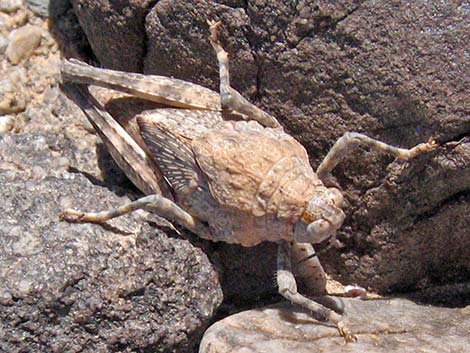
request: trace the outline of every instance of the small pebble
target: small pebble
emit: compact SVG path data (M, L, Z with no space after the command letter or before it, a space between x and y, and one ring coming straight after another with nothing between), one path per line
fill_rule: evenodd
M11 115L3 115L5 116L0 116L0 134L8 132L13 130L15 126L15 116Z
M40 27L28 25L17 29L10 33L9 38L9 42L6 50L6 54L10 62L15 65L19 63L22 59L26 59L30 57L34 51L40 44L42 35L42 31Z
M48 17L49 16L50 8L49 10L51 0L26 0L26 3L29 8L37 15L44 17ZM61 10L65 6L70 5L69 0L55 0L53 3L53 8L50 10L57 14L57 9Z
M33 179L40 179L44 178L47 174L46 170L40 166L34 166L31 171L32 171L32 175Z
M16 28L21 27L27 24L29 20L30 17L28 12L24 11L19 11L13 15L8 16L6 20L6 27L7 27L11 30L15 29Z
M6 290L7 289L2 289L0 292L0 305L13 305L14 302L11 293Z
M25 110L26 105L26 101L22 94L14 93L7 93L2 97L0 99L0 114L6 115L8 114L21 112Z
M23 0L0 0L0 11L6 13L11 13L17 11L23 4Z
M366 298L367 296L367 291L365 288L355 285L348 285L344 287L345 295L349 297L358 297L362 299Z
M8 42L6 38L4 36L0 35L0 55L4 53L8 44Z

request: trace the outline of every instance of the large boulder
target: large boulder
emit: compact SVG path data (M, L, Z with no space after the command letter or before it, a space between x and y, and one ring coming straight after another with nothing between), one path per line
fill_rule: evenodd
M139 212L111 223L106 227L89 224L71 224L59 221L58 216L63 209L71 207L92 210L98 207L115 207L130 200L127 196L120 197L106 188L91 183L97 179L68 171L70 160L48 143L48 136L28 134L15 136L8 134L0 137L0 182L2 186L0 208L0 339L0 350L5 352L154 351L188 352L193 350L222 300L222 296L217 273L202 250L167 230L169 235L148 225L146 213Z
M250 353L273 352L279 353L352 352L384 353L394 351L439 353L466 352L469 347L468 333L470 329L469 308L445 308L422 306L403 299L386 299L362 301L357 299L348 299L343 302L346 314L344 321L357 337L357 342L346 344L333 325L316 323L305 310L300 310L287 303L281 303L273 306L244 311L226 318L212 325L206 332L200 346L199 353Z

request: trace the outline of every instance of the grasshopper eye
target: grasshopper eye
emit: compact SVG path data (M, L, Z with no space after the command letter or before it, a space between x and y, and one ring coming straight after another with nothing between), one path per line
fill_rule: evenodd
M330 193L331 198L335 206L342 208L343 204L343 197L342 192L335 188L328 188L328 190Z
M319 243L323 241L329 237L332 233L334 230L333 226L328 221L321 219L310 223L307 227L307 235L310 240L311 243Z

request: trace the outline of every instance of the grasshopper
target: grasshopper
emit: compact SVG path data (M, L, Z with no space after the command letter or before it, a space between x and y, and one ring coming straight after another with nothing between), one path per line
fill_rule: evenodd
M342 316L324 305L299 293L293 273L292 263L297 264L299 275L313 282L312 286L324 291L325 275L312 244L317 244L329 239L332 243L346 216L342 210L343 196L338 188L326 186L324 182L341 159L356 146L361 144L389 153L399 159L406 160L436 148L437 144L431 140L409 149L397 148L358 133L345 133L333 146L315 172L310 165L307 153L303 146L283 130L277 119L249 102L230 86L227 52L223 48L218 37L219 22L208 22L210 31L209 40L217 56L220 80L220 94L198 85L166 77L126 73L94 68L78 61L64 61L62 68L63 80L82 84L67 84L66 87L92 123L113 157L132 182L146 195L121 207L96 213L65 210L60 216L65 221L102 223L138 209L147 209L177 223L205 239L252 246L264 241L278 242L277 279L279 293L291 302L309 309L316 318L334 324L347 342L357 339L342 320ZM99 85L165 105L165 108L146 111L126 121L117 122L82 85Z

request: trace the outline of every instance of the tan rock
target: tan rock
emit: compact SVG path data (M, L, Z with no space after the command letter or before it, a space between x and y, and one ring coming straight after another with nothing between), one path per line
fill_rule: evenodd
M21 0L1 0L0 3L0 11L6 13L12 13L16 11L22 7L23 5L23 1Z
M23 59L29 58L41 42L42 32L41 28L37 26L30 26L28 25L15 30L9 35L9 43L6 52L7 57L11 63L16 65Z
M17 113L25 110L26 105L26 101L22 94L13 92L6 92L3 97L0 98L0 114L6 114Z
M214 324L206 332L201 343L199 353L259 353L263 352L278 353L353 352L440 352L466 352L469 348L470 318L464 309L435 307L419 305L405 299L375 300L343 299L346 313L345 321L357 337L358 341L345 345L336 328L316 321L305 311L286 303L277 304L272 306L238 313Z

